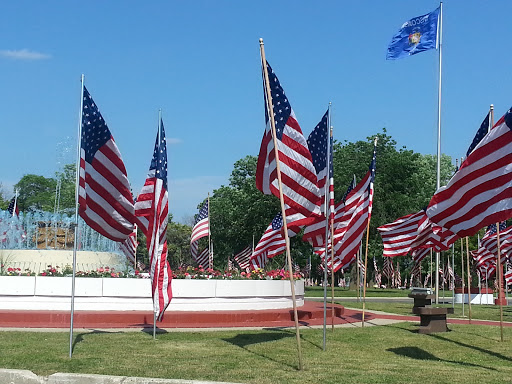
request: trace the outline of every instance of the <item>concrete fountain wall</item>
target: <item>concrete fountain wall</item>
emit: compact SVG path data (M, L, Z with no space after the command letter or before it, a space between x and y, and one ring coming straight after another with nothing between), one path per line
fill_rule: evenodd
M174 311L258 310L292 308L291 286L289 280L212 280L174 279L172 282L173 298L168 309ZM75 311L152 311L151 286L151 279L121 278L76 278L75 297ZM70 310L72 277L20 276L0 276L0 310L44 310L65 311ZM298 279L295 283L296 301L298 306L304 305L304 281Z

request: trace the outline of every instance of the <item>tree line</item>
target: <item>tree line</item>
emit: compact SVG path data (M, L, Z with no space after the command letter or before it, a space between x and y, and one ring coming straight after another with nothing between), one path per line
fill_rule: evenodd
M372 156L374 136L378 138L373 207L369 233L369 257L377 256L378 264L382 265L382 243L376 227L393 221L399 217L416 212L426 207L435 191L436 183L436 157L415 152L404 147L398 147L397 142L383 129L375 135L355 142L335 141L333 151L333 165L335 200L338 204L354 177L359 181L368 170ZM280 203L276 197L263 194L255 188L255 180L257 157L249 155L235 162L228 183L215 190L210 198L210 221L214 253L214 265L216 269L226 269L229 258L247 246L257 242L273 218L280 210ZM15 186L21 190L17 203L21 211L53 211L58 180L61 180L60 197L60 210L70 214L74 213L75 164L68 164L52 178L31 174L24 175ZM189 244L192 225L175 222L170 214L167 236L168 244L168 257L172 268L194 264L191 258ZM303 268L312 254L312 247L302 240L302 233L291 239L292 258ZM449 156L441 155L441 185L445 185L456 170ZM148 263L145 239L139 230L137 256L139 260ZM284 265L284 255L271 261L275 268ZM0 207L7 209L8 201L0 193ZM406 268L410 266L410 257L400 262ZM311 261L313 270L318 262L314 256ZM202 238L199 245L205 248L207 239ZM460 261L460 251L456 249L456 257ZM205 201L198 203L199 208Z

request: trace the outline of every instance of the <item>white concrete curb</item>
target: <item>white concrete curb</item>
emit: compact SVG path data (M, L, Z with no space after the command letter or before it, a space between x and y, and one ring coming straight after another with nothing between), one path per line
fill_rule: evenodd
M35 375L33 372L26 370L0 369L0 383L5 384L237 384L233 383L206 381L185 380L173 379L147 378L137 377L115 376L88 374L56 373L46 377Z

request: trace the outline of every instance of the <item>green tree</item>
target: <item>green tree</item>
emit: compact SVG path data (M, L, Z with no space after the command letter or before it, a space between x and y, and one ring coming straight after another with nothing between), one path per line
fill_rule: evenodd
M55 198L56 180L52 178L47 178L43 176L31 174L25 174L15 186L21 192L18 198L18 202L20 211L53 211L54 208Z
M402 216L416 212L426 207L435 191L436 179L436 156L418 154L403 147L397 150L397 143L383 130L365 141L335 143L333 158L333 166L335 185L335 194L337 201L341 198L355 175L358 182L366 174L372 155L374 138L378 137L373 206L369 236L369 257L382 256L382 243L376 227L393 221ZM449 156L443 155L441 159L441 184L444 185L455 171Z
M10 201L6 198L6 196L5 191L3 186L0 182L0 209L3 210L7 210Z
M70 214L74 213L75 207L75 191L76 169L76 164L66 164L63 168L62 172L56 172L56 180L61 180L60 197L60 202L59 207L60 211Z
M172 216L171 214L167 230L168 252L168 258L171 268L175 269L184 264L190 265L193 263L190 251L190 240L192 228L190 226L178 223L172 221Z

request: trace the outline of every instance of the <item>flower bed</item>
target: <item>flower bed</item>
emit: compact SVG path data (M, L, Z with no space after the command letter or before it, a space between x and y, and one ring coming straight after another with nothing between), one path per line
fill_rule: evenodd
M187 266L173 270L173 279L205 279L238 280L289 280L289 272L283 269L266 271L262 269L258 269L247 272L236 269L224 271L220 271L208 268ZM105 266L92 270L83 271L79 270L75 272L75 277L110 278L148 278L149 274L137 270L133 271L117 271L109 266ZM59 277L72 276L72 267L68 265L64 267L48 265L46 269L36 275L38 276ZM35 276L36 274L28 269L22 270L19 268L5 267L3 264L0 272L0 276ZM302 279L303 275L300 273L294 273L294 279Z

